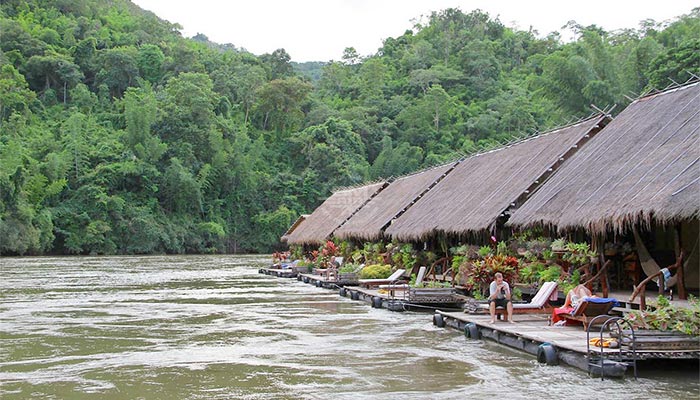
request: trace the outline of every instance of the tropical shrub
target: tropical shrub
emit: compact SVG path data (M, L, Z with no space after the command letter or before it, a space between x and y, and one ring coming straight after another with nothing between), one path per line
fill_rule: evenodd
M495 273L498 272L502 273L505 281L512 285L517 281L519 262L517 258L510 256L497 255L495 256L487 256L482 260L466 263L460 268L459 277L459 281L469 290L473 292L484 292L492 280Z
M391 275L392 271L391 265L385 264L375 264L364 267L360 272L360 279L383 279L387 278Z
M292 260L303 259L303 246L297 245L290 245L289 249L290 255L290 256Z
M508 244L504 241L499 241L497 245L496 250L496 254L500 256L506 256L511 254Z
M558 281L562 273L562 268L558 265L550 265L547 269L541 270L538 274L538 280L541 282Z
M676 331L695 336L700 335L700 301L690 294L688 300L691 308L683 308L672 305L666 297L660 295L657 299L657 303L656 308L647 307L645 311L637 310L628 313L624 318L629 322L637 329L648 329L666 331Z
M513 286L512 288L511 286L511 299L514 300L522 300L522 290L518 287Z
M488 246L481 246L478 251L478 256L482 258L484 258L492 254L492 248Z
M451 288L452 286L449 282L437 281L423 281L420 285L416 285L415 287L422 288Z
M559 238L551 242L551 249L554 251L561 251L565 250L566 246L566 240L563 238Z
M556 257L554 252L550 249L547 248L542 251L542 257L545 261L549 262L553 262L554 261Z
M356 271L359 265L358 264L350 263L345 263L339 268L338 272L341 273L351 273Z
M373 264L384 263L384 259L383 254L385 247L382 243L374 243L366 242L363 247L362 252L364 256L364 262L367 264Z
M591 257L595 257L596 253L590 250L589 244L584 242L580 243L568 242L565 247L566 251L562 257L565 260L569 262L576 267L584 265L590 263Z
M551 241L546 238L540 237L535 239L531 240L526 243L526 249L536 257L543 257L543 251L550 249Z
M518 279L520 283L531 284L535 283L539 281L539 274L543 271L547 269L547 266L541 262L535 261L523 266L519 271L519 275Z
M413 248L412 244L409 243L405 244L399 244L393 243L387 245L387 251L391 253L391 258L395 266L398 266L407 270L411 270L417 261L417 252Z

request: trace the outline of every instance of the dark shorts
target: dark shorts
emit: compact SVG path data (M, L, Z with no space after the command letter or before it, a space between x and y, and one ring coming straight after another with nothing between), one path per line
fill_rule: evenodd
M501 307L506 308L508 303L512 301L504 298L501 299L497 298L498 299L489 300L489 303L492 303L491 302L495 303L496 307Z

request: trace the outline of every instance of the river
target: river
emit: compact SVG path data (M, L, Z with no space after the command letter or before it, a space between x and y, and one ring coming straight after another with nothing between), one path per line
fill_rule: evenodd
M700 397L698 371L656 371L640 378L602 381L570 367L549 367L538 364L534 357L487 341L468 341L458 331L433 327L430 314L373 309L367 304L340 297L337 292L308 285L293 279L274 278L257 272L269 259L261 256L152 256L144 257L46 257L0 258L0 397L4 399L406 399L523 398L684 399Z

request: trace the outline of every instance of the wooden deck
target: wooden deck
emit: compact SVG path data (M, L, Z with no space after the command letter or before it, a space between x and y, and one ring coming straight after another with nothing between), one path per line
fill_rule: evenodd
M445 309L461 309L461 305L466 301L466 297L458 295L454 295L454 301L437 303L433 302L417 302L409 300L409 291L400 289L392 290L384 290L377 288L366 288L358 286L356 281L352 282L348 282L336 280L332 277L330 279L324 275L312 274L299 274L296 279L315 286L334 290L338 290L340 295L351 299L364 301L376 308L385 308L392 311L421 310L427 310L432 312L438 308Z
M489 314L467 314L463 312L453 312L437 311L432 321L438 326L443 325L465 332L465 335L470 335L470 323L477 327L479 337L493 340L501 344L538 356L538 362L541 354L540 345L547 344L551 345L556 353L557 361L590 372L589 360L604 358L618 360L675 359L700 359L700 339L694 349L646 349L633 351L631 347L623 346L616 348L602 348L588 345L590 339L602 337L600 327L593 327L588 334L583 326L548 326L548 314L513 314L514 324L506 321L497 321L491 324ZM609 331L602 334L603 339L610 339ZM439 315L442 322L435 319Z
M276 268L262 268L257 272L264 274L271 275L279 277L288 278L294 278L298 275L297 271L291 268L282 268L284 269Z

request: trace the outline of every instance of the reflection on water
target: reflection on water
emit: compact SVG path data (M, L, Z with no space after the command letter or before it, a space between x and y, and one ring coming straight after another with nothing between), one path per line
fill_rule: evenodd
M496 394L501 398L591 398L635 399L658 398L681 399L698 398L700 391L697 370L648 378L600 381L572 368L539 366L534 357L487 342L466 340L458 331L434 328L429 314L391 312L340 297L337 293L292 280L257 274L257 269L266 263L267 257L235 256L20 258L0 259L0 395L1 399L58 398L287 399L322 399L491 398Z

